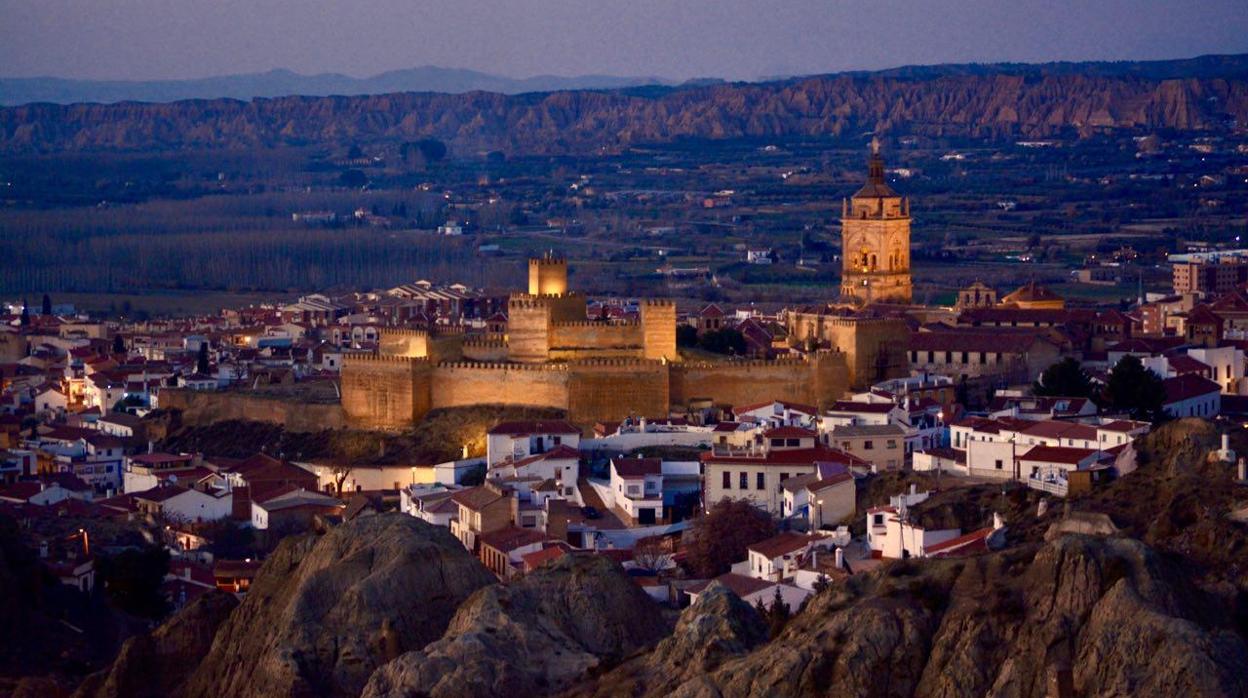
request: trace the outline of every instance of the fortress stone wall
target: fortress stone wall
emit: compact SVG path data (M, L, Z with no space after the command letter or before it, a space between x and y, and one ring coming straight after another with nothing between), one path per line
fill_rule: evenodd
M484 363L464 361L443 363L433 369L429 388L431 408L459 407L485 404L545 407L567 409L569 398L569 371L565 365L533 365L509 363Z
M847 316L815 313L795 313L789 317L789 335L803 342L812 341L845 354L850 388L861 389L879 381L905 376L909 373L908 352L910 332L904 321L899 318Z
M769 361L711 362L690 362L671 365L671 399L673 404L686 405L695 400L708 399L713 402L734 405L752 404L779 399L819 406L827 405L843 396L849 387L846 356L839 352L821 352L810 357Z
M342 428L349 424L345 404L328 404L301 402L277 398L243 394L235 392L199 391L185 389L165 388L159 392L160 408L180 410L182 423L189 426L206 426L216 422L235 420L259 421L281 425L290 431L305 432Z
M400 357L366 354L349 354L344 357L341 388L342 396L342 408L350 419L361 426L380 428L398 428L413 424L431 409L431 362L425 358Z
M488 404L558 408L568 411L570 419L583 425L616 420L629 415L661 416L696 399L708 399L716 403L739 405L779 399L823 406L842 397L848 388L848 372L843 352L820 352L809 357L772 361L694 362L685 363L640 359L598 359L540 364L462 361L433 364L425 360L354 355L344 357L342 406L351 425L369 428L400 428L412 425L430 409Z

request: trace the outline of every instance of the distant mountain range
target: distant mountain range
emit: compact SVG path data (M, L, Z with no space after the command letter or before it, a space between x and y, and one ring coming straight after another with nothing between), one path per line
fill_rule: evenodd
M512 94L574 90L618 89L645 86L702 86L725 82L716 78L701 78L680 83L659 77L623 77L606 75L507 77L466 69L427 66L391 71L363 78L334 73L306 75L281 68L261 73L231 75L196 79L144 81L82 80L53 77L0 78L0 107L34 103L112 103L126 101L162 103L194 99L233 99L244 100L288 96L372 95L406 92L428 92L454 94L478 91ZM836 75L923 79L956 76L1009 75L1080 75L1092 77L1137 77L1151 79L1207 78L1248 75L1248 55L1209 55L1187 59L1151 61L1101 61L1083 62L960 64L906 66L876 71L851 71ZM789 80L794 76L768 76L758 82Z
M834 137L874 133L987 138L1040 137L1087 133L1108 129L1163 129L1219 131L1248 123L1248 55L1202 57L1177 61L933 66L786 79L760 83L693 82L680 85L628 84L615 88L573 89L507 95L485 91L457 94L399 92L356 96L289 96L250 100L202 99L160 104L30 104L0 108L0 153L201 148L242 148L440 139L458 153L499 150L512 154L589 152L685 138Z
M144 81L108 81L80 80L52 77L0 78L0 105L7 106L43 102L56 103L171 102L180 100L225 98L247 100L255 98L289 96L367 95L406 92L460 93L478 91L512 94L587 89L607 89L673 83L656 77L621 77L602 75L588 75L569 77L546 75L517 79L470 70L426 66L409 69L390 71L362 79L333 72L306 76L283 68L261 73L232 75L197 79Z

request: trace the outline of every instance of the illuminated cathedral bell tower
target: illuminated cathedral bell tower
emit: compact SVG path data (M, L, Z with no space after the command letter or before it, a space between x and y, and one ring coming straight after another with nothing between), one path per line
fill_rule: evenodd
M848 200L843 200L842 223L842 276L840 292L842 298L853 299L863 303L910 303L912 299L912 285L910 269L910 220L909 201L892 190L885 181L884 164L879 152L879 140L873 137L868 165L867 183Z

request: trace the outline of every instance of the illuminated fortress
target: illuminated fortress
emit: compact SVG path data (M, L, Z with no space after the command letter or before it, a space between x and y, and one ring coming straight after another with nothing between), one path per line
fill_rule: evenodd
M549 255L529 260L529 289L509 296L506 332L475 336L453 335L444 337L413 330L383 330L377 353L348 354L342 368L342 405L351 424L371 428L402 428L418 422L430 409L479 405L504 405L549 407L567 410L570 419L585 425L629 416L663 416L705 399L718 404L740 405L777 399L823 406L842 397L850 386L853 332L844 335L848 344L774 360L682 361L676 347L676 306L668 300L644 300L637 320L587 321L587 298L568 289L567 261Z

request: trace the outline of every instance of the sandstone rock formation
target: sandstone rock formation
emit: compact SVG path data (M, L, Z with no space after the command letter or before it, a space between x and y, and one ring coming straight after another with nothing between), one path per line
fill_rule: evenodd
M545 696L608 666L643 647L659 640L667 631L657 605L629 579L615 563L603 557L567 556L542 567L514 585L489 587L478 592L460 608L443 638L419 651L411 651L375 672L362 695L377 698L383 696Z
M457 607L472 593L496 580L447 530L401 514L383 514L353 520L319 536L309 535L286 539L264 565L245 599L218 631L210 650L187 682L184 696L357 696L375 668L401 652L418 649L441 636Z
M653 651L632 659L602 678L582 685L570 692L566 698L577 696L604 698L617 695L662 695L681 685L686 693L704 691L713 696L713 686L702 681L703 677L729 659L745 654L768 640L768 628L756 610L720 583L714 582L700 594L697 602L683 612L673 634L658 644Z
M155 104L32 104L0 109L0 153L64 150L243 147L388 139L401 142L436 137L463 151L499 149L514 153L587 152L683 138L831 136L869 131L918 133L936 136L1008 136L1039 137L1104 128L1212 129L1233 120L1248 121L1248 81L1238 74L1163 80L1128 76L999 73L911 78L841 75L759 84L724 84L648 93L632 91L573 91L509 96L482 92L456 95L404 93L355 97L286 97L245 102L224 99Z
M663 681L640 686L630 678L608 673L592 690L603 696L615 690L642 695L677 697L803 695L886 696L1043 696L1059 684L1079 695L1169 695L1202 696L1244 695L1248 690L1248 646L1227 617L1210 611L1209 599L1192 589L1181 572L1138 541L1069 535L1049 543L971 559L900 562L877 574L855 577L851 583L821 594L773 641L702 676L690 677L673 690Z
M134 637L126 641L109 669L89 676L74 694L76 698L158 698L176 694L198 663L211 648L214 635L238 604L235 596L220 592L213 592L198 598L151 633Z

